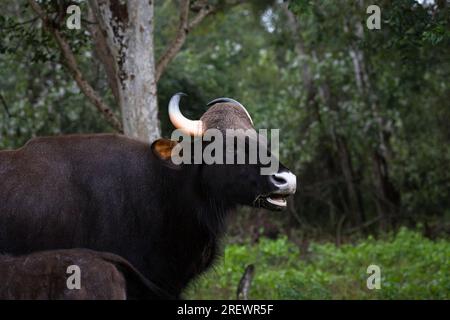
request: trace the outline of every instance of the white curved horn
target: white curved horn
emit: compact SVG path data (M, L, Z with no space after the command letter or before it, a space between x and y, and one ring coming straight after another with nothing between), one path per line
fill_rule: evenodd
M211 106L217 103L228 102L234 103L238 105L244 110L252 125L253 125L253 121L250 115L244 106L239 102L235 100L230 98L222 97L223 98L218 98L213 100L207 104L207 106Z
M180 92L172 96L169 103L168 111L170 120L174 127L183 131L187 134L194 136L202 136L203 132L203 125L201 120L191 120L185 117L180 111L179 104L181 96L186 96L186 94Z

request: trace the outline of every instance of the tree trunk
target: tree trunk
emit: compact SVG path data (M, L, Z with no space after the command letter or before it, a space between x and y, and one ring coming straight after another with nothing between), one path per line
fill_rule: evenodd
M331 99L329 87L323 84L316 85L313 81L311 74L311 70L307 59L309 56L306 51L301 33L300 23L296 17L289 9L287 3L283 3L282 7L287 18L287 22L292 34L295 44L295 49L298 56L302 58L301 72L303 85L306 92L306 96L307 106L315 112L316 120L323 126L318 105L317 95L321 96L323 101L336 111L338 110L337 99ZM334 125L330 131L331 138L338 152L339 159L332 159L340 165L344 179L346 184L351 222L355 225L359 225L365 221L365 216L361 193L355 175L352 163L350 151L348 148L345 138L337 134ZM314 49L311 56L317 56ZM328 202L333 202L333 200L328 200ZM330 195L334 193L331 190Z
M381 113L379 109L379 101L370 78L369 67L363 50L359 49L356 44L350 44L349 49L349 53L353 63L355 78L359 93L365 100L367 105L370 109L372 118L375 120L377 137L376 138L376 144L371 153L372 161L373 183L376 196L376 206L382 229L386 230L390 226L392 226L393 219L397 214L400 203L400 194L390 180L388 168L388 160L390 152L389 142L389 138L391 134L389 126L386 125L386 120ZM363 26L359 20L354 26L355 33L358 39L363 39ZM359 6L363 7L362 1ZM351 28L346 26L347 30Z
M128 136L149 142L153 141L160 136L160 125L158 117L157 94L155 71L153 36L153 1L142 1L90 0L89 5L98 24L90 28L94 39L96 52L105 69L111 89L121 109L124 132Z
M352 161L345 138L337 134L336 133L333 127L333 134L335 138L342 171L345 181L347 188L348 197L350 208L352 224L357 226L362 224L365 220L365 215L362 204L361 199L360 191L357 185L354 171Z

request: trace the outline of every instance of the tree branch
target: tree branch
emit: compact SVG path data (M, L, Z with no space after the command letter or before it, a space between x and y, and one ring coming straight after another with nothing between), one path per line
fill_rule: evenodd
M101 63L104 69L107 76L108 84L116 101L120 101L120 98L118 84L116 80L116 76L117 72L115 63L114 56L110 51L109 47L108 47L106 38L94 12L91 6L88 6L88 19L95 23L88 25L88 29L92 37L94 45L94 51L98 59Z
M195 17L194 17L190 23L188 18L189 12L190 0L181 0L179 9L180 15L178 29L175 37L166 49L164 53L158 61L155 70L155 78L157 82L164 72L168 65L178 53L181 49L186 39L188 33L194 28L208 15L214 11L214 7L207 4L203 5Z
M84 79L82 74L79 69L75 58L68 43L57 29L53 25L38 3L33 0L29 0L29 3L32 8L38 15L42 19L44 28L48 30L54 37L65 59L66 65L81 91L106 119L111 126L119 132L123 132L122 124L113 112L109 106L105 104L101 98L88 82Z
M176 55L180 50L184 43L188 32L188 20L189 8L190 0L181 0L179 9L180 13L179 24L177 32L175 37L166 49L164 53L158 61L155 70L155 80L158 81L169 63Z
M204 5L206 6L203 6L196 16L193 18L189 24L189 28L188 26L189 31L196 27L204 18L216 10L215 9L213 6L209 5Z
M32 23L39 19L39 16L33 18L32 19L17 23L6 28L4 29L7 30L8 30L16 28L16 27L31 23Z

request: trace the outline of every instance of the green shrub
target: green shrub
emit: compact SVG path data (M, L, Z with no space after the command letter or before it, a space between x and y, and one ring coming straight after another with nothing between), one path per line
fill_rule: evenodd
M299 248L284 237L276 240L262 239L257 245L244 245L230 244L226 246L223 258L218 261L213 269L199 279L187 292L187 298L198 299L234 299L238 283L246 266L251 263L255 265L255 273L250 292L250 298L255 299L450 299L450 244L448 240L431 241L418 233L402 228L395 236L388 236L384 239L376 240L371 237L355 244L346 244L339 247L329 243L322 244L312 243L306 252L300 252ZM372 264L378 265L381 270L381 290L368 290L366 284L368 276L367 267Z

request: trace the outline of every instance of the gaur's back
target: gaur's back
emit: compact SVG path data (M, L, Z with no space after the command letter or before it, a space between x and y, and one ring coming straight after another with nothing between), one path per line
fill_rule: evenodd
M100 249L117 248L119 239L115 239L110 235L119 234L126 237L135 229L131 226L134 208L147 208L151 205L136 204L140 201L152 201L149 190L149 199L136 199L134 190L145 190L145 178L151 170L150 147L146 144L123 136L107 134L79 135L37 138L29 141L25 146L16 150L0 151L0 252L26 253L36 250L40 250L81 246ZM123 216L126 211L131 217Z

